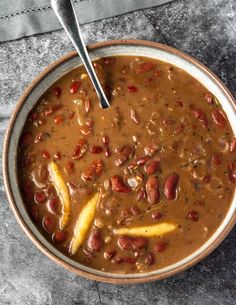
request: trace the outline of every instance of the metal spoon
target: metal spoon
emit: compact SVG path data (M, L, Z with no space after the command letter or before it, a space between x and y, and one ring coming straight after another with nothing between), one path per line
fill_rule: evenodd
M92 82L98 96L100 100L100 104L103 109L108 108L110 104L107 99L103 89L99 81L92 64L90 59L84 42L81 33L80 27L76 15L75 10L71 1L72 0L51 0L51 4L54 11L63 27L67 33L72 42L82 61Z

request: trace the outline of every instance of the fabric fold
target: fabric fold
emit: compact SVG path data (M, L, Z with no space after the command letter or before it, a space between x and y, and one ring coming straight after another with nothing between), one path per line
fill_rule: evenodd
M0 42L12 40L27 36L56 30L61 28L61 27L51 7L49 0L30 0L1 0L0 5ZM79 22L82 24L118 15L137 10L155 6L161 5L174 0L76 0L74 2L77 15L78 13Z

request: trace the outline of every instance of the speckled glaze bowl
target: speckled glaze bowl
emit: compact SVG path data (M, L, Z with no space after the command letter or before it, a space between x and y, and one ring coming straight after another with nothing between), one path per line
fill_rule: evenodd
M68 270L87 278L103 282L114 283L141 283L166 278L182 271L192 266L200 261L215 249L231 230L236 221L236 193L227 214L219 227L206 243L193 253L180 261L167 267L150 272L137 274L116 274L99 271L80 264L60 252L50 244L38 230L30 218L24 205L19 189L17 174L17 149L19 138L28 114L37 102L43 93L54 83L65 74L82 64L80 60L75 52L72 52L61 58L52 64L35 79L26 90L20 99L10 121L5 140L3 156L4 181L8 199L11 207L17 220L25 232L37 247L52 260ZM124 55L145 56L167 62L176 66L184 70L204 85L207 90L213 93L220 102L227 115L235 135L236 133L236 106L234 98L218 78L209 70L199 62L187 55L175 49L162 44L145 41L131 40L110 41L96 44L89 46L89 52L92 59L96 59L103 56Z

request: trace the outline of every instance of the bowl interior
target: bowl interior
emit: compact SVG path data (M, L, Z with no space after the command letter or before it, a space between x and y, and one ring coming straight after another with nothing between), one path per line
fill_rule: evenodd
M29 217L21 197L19 190L17 178L17 147L19 138L29 112L34 106L42 95L54 82L73 69L82 64L78 56L72 55L64 61L61 61L45 74L34 86L26 97L24 102L20 107L14 118L12 127L10 130L6 161L6 171L12 199L20 217L24 222L27 231L40 243L42 247L47 249L45 252L52 254L59 261L65 262L69 265L78 269L101 277L121 279L131 279L144 278L156 275L167 274L171 272L179 271L182 267L186 267L194 261L196 262L205 256L205 252L215 243L212 249L218 244L217 241L221 235L225 235L221 239L226 235L225 229L234 216L236 208L236 199L235 195L226 217L216 231L205 244L189 256L178 262L167 267L151 272L136 274L116 274L104 272L89 268L76 262L59 251L43 237ZM209 91L213 93L220 102L230 121L234 134L236 134L236 108L231 97L227 91L209 71L190 58L170 48L156 45L141 45L133 43L110 44L102 45L97 48L90 49L90 57L94 59L105 56L122 55L144 56L160 60L174 65L184 70L200 82Z

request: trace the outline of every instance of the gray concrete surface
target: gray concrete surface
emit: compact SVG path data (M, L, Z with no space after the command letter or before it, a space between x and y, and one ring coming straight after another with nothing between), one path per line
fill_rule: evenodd
M116 286L89 281L66 271L52 262L40 252L36 248L21 230L9 208L4 190L1 171L0 184L0 305L28 305L59 305L96 304L119 305L123 304L138 305L144 304L171 305L235 305L236 291L236 227L222 244L207 258L196 266L172 278L157 282L147 284L127 286ZM108 39L127 38L138 38L163 42L182 50L203 62L217 74L236 96L236 77L235 72L236 50L236 0L178 0L160 7L148 9L92 23L81 27L87 44ZM31 80L49 64L67 52L72 50L72 46L65 34L61 31L45 34L0 44L0 147L2 148L3 139L9 118L19 97Z

